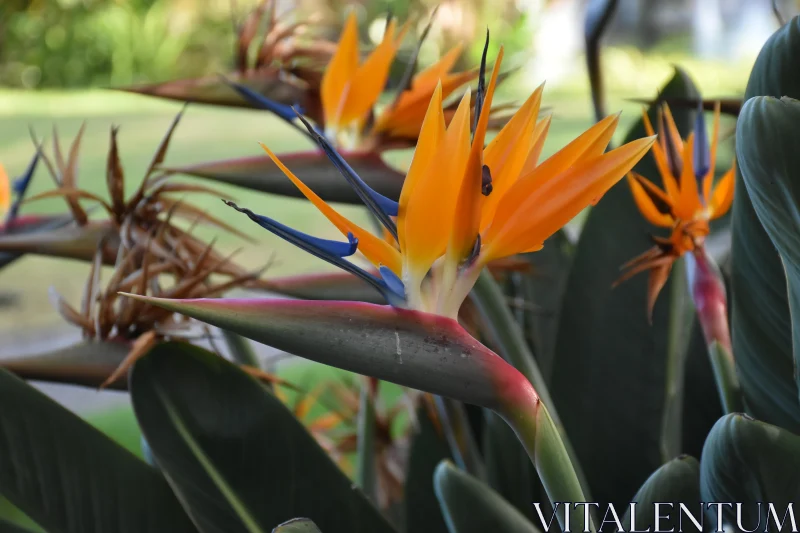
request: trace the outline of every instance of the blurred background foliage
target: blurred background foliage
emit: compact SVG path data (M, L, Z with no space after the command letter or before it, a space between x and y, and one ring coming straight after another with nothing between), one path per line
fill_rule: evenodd
M234 27L255 5L256 1L232 0L3 0L0 12L0 81L6 87L33 88L77 88L114 86L196 76L227 69L231 64L234 48ZM481 42L473 38L492 20L492 30L502 35L510 53L524 51L529 41L528 15L522 2L510 0L472 0L464 2L443 2L440 11L440 23L435 29L422 58L438 56L441 48L448 48L461 40L474 43L461 61L473 63L481 49ZM297 20L303 20L312 14L319 19L330 38L335 39L344 13L350 6L357 10L366 39L379 40L388 11L403 19L416 16L421 26L436 2L420 0L398 0L367 2L303 0L299 2L280 2L282 10L292 9ZM414 45L408 40L406 54Z
M234 51L234 27L255 5L257 0L3 0L0 4L0 84L6 87L29 88L78 88L115 86L197 76L229 69ZM414 16L421 27L434 6L440 5L436 25L421 54L423 63L461 40L471 44L460 65L474 64L480 54L483 30L490 25L495 36L502 36L508 55L525 65L535 55L547 54L558 58L574 46L576 31L564 31L563 21L574 18L580 32L579 14L585 10L587 0L346 0L281 0L279 9L292 11L296 20L318 17L329 37L335 39L347 8L357 9L365 39L379 40L388 11L403 19ZM622 0L608 42L654 53L686 52L687 46L700 55L730 58L750 49L750 41L761 42L765 32L771 31L771 0ZM776 3L785 16L791 16L799 8L797 0L780 0ZM405 53L410 53L413 43L407 40Z

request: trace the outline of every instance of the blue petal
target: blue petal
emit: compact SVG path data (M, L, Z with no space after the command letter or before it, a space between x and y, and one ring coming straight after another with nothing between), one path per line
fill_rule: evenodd
M395 293L404 297L405 291L404 285L402 281L392 270L385 266L379 266L379 272L387 287Z
M348 233L348 243L317 238L290 228L268 217L256 214L248 209L241 208L232 202L223 200L227 205L245 214L252 220L267 230L311 254L360 278L368 283L378 290L391 305L399 305L404 298L403 293L399 295L384 281L344 259L354 254L357 249L358 241L352 233Z
M326 138L301 116L298 115L308 131L317 143L352 187L362 201L381 222L386 229L397 239L397 231L395 223L389 218L398 215L399 207L398 203L378 193L369 187L335 149Z
M710 151L704 114L701 101L697 111L693 152L694 158L693 162L695 174L698 184L701 199L705 200L702 194L702 184L703 180L710 168Z

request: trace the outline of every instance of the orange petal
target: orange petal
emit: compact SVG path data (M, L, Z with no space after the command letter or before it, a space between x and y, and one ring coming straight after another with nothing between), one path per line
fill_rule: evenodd
M710 202L711 216L711 220L718 218L725 214L730 208L734 197L736 166L736 162L734 159L733 165L721 178L715 187Z
M483 156L490 111L502 61L504 50L501 46L487 87L484 100L474 133L468 162L461 183L454 217L453 230L448 248L448 258L452 266L456 266L469 255L473 248L480 229L481 213L485 196L482 194Z
M673 218L668 214L661 213L656 206L655 203L642 184L636 178L632 173L628 175L627 180L632 192L636 204L639 210L646 219L652 224L663 227L671 227L673 224Z
M454 91L477 76L477 71L472 71L443 76L442 78L431 83L421 83L413 84L410 90L404 91L393 106L385 108L379 115L373 128L374 132L387 132L390 136L409 138L416 138L419 133L421 124L433 91L439 82L442 86L442 98L445 99Z
M548 115L536 124L531 139L531 146L526 160L519 174L520 177L528 174L534 170L538 164L538 161L544 146L551 122L552 115Z
M470 94L469 89L462 99L454 117L435 156L419 178L413 189L408 201L405 222L405 247L403 257L411 277L420 282L436 259L444 253L451 233L459 188L469 154L470 144Z
M491 225L504 226L515 211L521 201L528 197L538 188L542 187L550 180L574 165L577 161L581 160L589 149L598 144L598 139L610 138L618 122L619 115L611 115L598 122L583 133L577 138L541 164L535 167L532 172L521 176L517 180L500 199Z
M494 221L486 232L481 262L485 262L515 254L538 246L590 204L592 200L623 178L647 152L655 141L654 136L636 140L596 158L580 161L555 177L548 179L544 185L537 188L521 202L518 201L516 209L504 224L499 225Z
M710 149L710 166L708 171L703 180L703 197L707 203L709 201L712 183L714 178L716 163L717 150L719 139L721 105L719 101L716 101L714 109L714 123Z
M358 68L359 57L358 46L358 30L357 19L355 11L351 11L336 49L335 53L327 66L321 82L320 94L326 125L338 126L347 97L348 90Z
M445 126L442 108L442 94L441 85L438 84L429 103L426 115L422 123L422 127L409 170L405 178L399 199L398 220L397 219L399 245L401 250L405 250L405 237L406 215L410 198L413 190L431 166L440 144L445 135Z
M349 124L355 121L364 121L383 91L386 85L391 65L398 50L398 46L394 38L396 23L394 19L389 25L382 41L359 67L353 77L341 115L340 120L341 124Z
M452 48L435 63L414 76L411 83L412 90L433 87L452 69L461 54L463 50L463 41Z
M344 236L351 232L358 240L358 249L375 267L385 266L399 276L401 275L401 260L399 252L384 240L350 221L332 208L309 188L286 167L268 147L261 143L261 146L271 159L298 188L337 228Z
M3 166L0 163L0 213L4 213L8 211L11 203L11 186L9 178Z
M683 167L680 178L680 187L679 200L673 203L673 207L676 217L686 221L692 220L697 212L701 207L696 177L694 171L693 161L694 143L694 132L688 136L686 143L683 145Z
M683 141L678 130L670 109L667 103L663 103L663 112L667 128L667 132L670 136L674 145L680 154L684 151Z
M672 200L677 200L678 196L678 190L677 183L671 172L669 165L667 161L665 151L660 141L653 145L652 151L655 162L662 179L666 193ZM648 136L654 136L655 134L647 112L647 108L642 108L642 119L645 131ZM659 139L661 142L663 139Z
M537 88L484 150L484 164L490 168L492 179L492 192L484 201L481 218L481 229L487 227L493 216L500 199L520 175L521 171L529 156L529 152L526 148L530 146L540 106L543 84Z

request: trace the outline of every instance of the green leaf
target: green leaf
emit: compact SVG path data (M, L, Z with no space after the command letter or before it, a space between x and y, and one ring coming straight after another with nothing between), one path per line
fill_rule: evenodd
M670 281L665 287L655 307L652 325L648 323L646 304L647 275L640 275L612 289L611 285L619 277L621 265L652 247L647 234L659 231L646 221L635 206L629 186L623 181L611 189L591 211L585 224L575 253L560 314L551 387L551 394L588 482L594 501L603 504L610 502L621 508L656 468L661 465L660 442L666 383ZM697 93L693 83L682 70L677 71L661 92L662 96L694 97ZM647 155L636 167L636 171L659 183L659 175L652 157ZM693 123L690 113L677 111L674 116L680 131L685 135ZM646 135L640 121L626 137L626 142ZM625 469L620 467L608 457L625 457ZM655 111L650 109L651 120L655 121Z
M446 533L447 529L434 489L433 481L436 468L441 461L452 458L449 446L432 421L427 409L423 407L417 410L417 418L419 422L419 431L413 436L408 462L405 487L405 520L407 532Z
M298 518L287 521L272 530L272 533L321 533L313 521L305 518Z
M546 241L543 250L525 255L532 267L532 273L511 273L512 283L516 288L514 295L523 297L527 308L517 309L517 316L530 345L544 379L548 385L552 373L558 318L574 253L574 247L562 229Z
M5 533L35 533L35 530L29 529L21 526L17 524L0 519L0 532Z
M685 453L694 457L700 457L707 436L710 430L723 414L720 398L716 388L714 375L701 326L696 321L691 331L685 366L684 396L682 420L682 448Z
M273 162L267 155L261 156L204 163L183 167L172 167L165 169L169 172L188 175L233 185L257 191L299 198L306 198L292 182ZM322 151L303 152L280 154L280 159L296 176L326 202L339 202L363 205L357 194ZM376 152L341 152L348 163L369 186L379 193L394 200L398 200L404 179L403 174L388 166Z
M332 461L302 425L280 401L265 390L261 384L228 361L210 352L186 343L172 342L158 345L135 365L131 375L132 400L136 414L156 461L201 531L205 533L268 532L276 525L298 516L310 518L328 533L370 533L393 532L392 528Z
M680 456L663 465L651 475L630 502L637 504L633 516L629 505L622 521L624 531L665 531L682 529L680 520L686 515L680 513L679 503L683 503L696 519L702 524L700 485L700 463L692 456ZM660 518L656 524L656 503L668 503L659 509ZM686 517L686 531L695 531L696 527L692 525ZM613 524L610 515L607 523Z
M735 258L732 271L732 343L748 413L761 420L800 433L800 410L798 406L798 391L793 379L792 335L784 267L773 243L759 219L740 169L737 173L733 206L732 253ZM797 57L800 52L800 18L796 17L775 33L764 45L754 65L745 94L746 101L755 96L764 96L800 98L800 72L797 68ZM753 173L756 169L753 161L755 146L765 146L759 139L748 139L744 147L737 139L737 149ZM739 121L740 127L751 129L750 119L742 117ZM767 168L781 169L783 161L776 161ZM787 143L783 139L775 149L785 150Z
M129 344L121 342L93 342L81 342L49 352L0 360L0 367L24 379L29 380L76 385L97 388L117 369L131 349ZM127 382L122 379L110 384L108 389L127 390Z
M496 533L539 533L538 529L532 524L514 507L488 486L469 475L457 469L448 461L442 461L436 470L434 481L436 493L443 511L450 533L483 533L489 531Z
M137 533L148 531L192 532L196 530L163 477L155 470L77 416L7 371L0 371L0 493L27 515L50 533Z
M753 376L747 374L752 362L746 357L740 365L744 379L750 384L750 388L770 389L782 407L793 420L800 421L800 401L798 397L800 378L797 369L800 365L800 239L800 194L797 170L800 160L797 149L800 138L797 126L800 115L800 101L789 98L755 97L748 100L743 107L737 129L737 151L743 182L750 200L757 216L779 255L788 289L788 304L792 343L787 351L761 355L762 364L770 362L770 383L752 383ZM800 425L793 425L788 428L797 431ZM790 380L793 366L795 381ZM776 373L782 369L782 376Z
M797 474L800 470L800 437L776 426L754 420L746 415L730 414L720 419L709 434L701 459L701 496L705 502L742 502L741 525L748 530L753 530L759 522L758 530L763 531L768 519L769 503L773 504L780 520L790 503L800 502L800 479ZM736 524L736 506L721 507L723 523ZM711 515L716 516L716 507L709 509ZM769 530L774 531L774 523L770 523ZM760 507L755 502L764 502Z
M362 384L359 396L359 410L357 420L356 482L365 494L374 505L377 501L377 487L378 489L376 446L376 413L374 399L371 395L367 385Z

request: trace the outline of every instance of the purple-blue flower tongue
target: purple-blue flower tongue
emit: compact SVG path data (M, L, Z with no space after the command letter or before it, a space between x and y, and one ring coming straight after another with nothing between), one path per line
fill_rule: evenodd
M705 119L701 101L698 105L695 127L694 144L693 150L694 158L693 162L695 175L698 185L698 189L701 202L705 203L706 199L703 193L703 185L704 179L710 168L710 149L707 134Z
M372 189L364 182L324 136L317 131L307 120L298 113L298 117L320 147L348 182L365 205L378 219L387 230L397 239L397 228L391 217L397 217L399 208L398 203L383 196Z
M348 233L348 242L333 241L312 236L289 227L263 215L259 215L246 208L241 208L231 201L223 200L226 205L246 215L253 221L277 236L305 251L362 279L377 289L391 305L401 305L399 300L404 300L404 292L400 284L401 289L398 295L395 287L348 261L343 258L351 256L357 251L358 241L352 233Z

